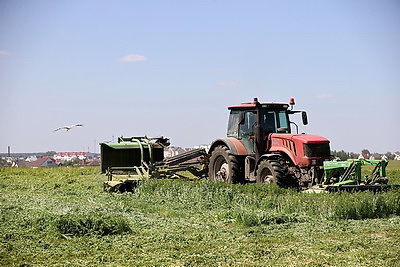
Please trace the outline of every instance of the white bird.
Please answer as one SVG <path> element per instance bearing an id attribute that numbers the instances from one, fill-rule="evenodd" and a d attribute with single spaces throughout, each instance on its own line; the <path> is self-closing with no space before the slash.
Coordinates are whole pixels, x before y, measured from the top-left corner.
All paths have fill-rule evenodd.
<path id="1" fill-rule="evenodd" d="M 77 127 L 83 126 L 83 124 L 73 124 L 75 125 L 65 126 L 61 127 L 54 130 L 54 132 L 61 130 L 65 130 L 64 129 L 67 131 L 71 130 L 72 128 Z"/>

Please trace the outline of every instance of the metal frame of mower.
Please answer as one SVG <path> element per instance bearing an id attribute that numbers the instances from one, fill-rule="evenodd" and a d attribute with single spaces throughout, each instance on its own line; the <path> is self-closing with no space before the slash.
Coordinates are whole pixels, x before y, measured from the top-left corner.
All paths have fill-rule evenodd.
<path id="1" fill-rule="evenodd" d="M 398 188 L 400 188 L 400 185 L 392 185 L 388 184 L 388 180 L 386 172 L 386 168 L 388 164 L 387 160 L 350 159 L 346 161 L 341 161 L 333 160 L 324 162 L 324 180 L 322 185 L 317 186 L 325 191 L 332 192 L 345 191 L 349 192 L 358 191 L 372 191 L 376 192 Z M 367 165 L 374 166 L 372 172 L 364 177 L 362 177 L 362 167 Z"/>
<path id="2" fill-rule="evenodd" d="M 118 143 L 101 143 L 102 172 L 106 174 L 109 180 L 103 183 L 104 191 L 111 192 L 117 192 L 132 191 L 143 179 L 156 178 L 167 178 L 172 179 L 179 178 L 191 180 L 193 179 L 181 173 L 185 171 L 190 172 L 193 176 L 201 178 L 206 176 L 207 172 L 206 164 L 207 160 L 205 149 L 194 149 L 178 155 L 164 159 L 163 148 L 169 145 L 169 139 L 164 138 L 130 137 L 131 138 L 118 137 Z"/>

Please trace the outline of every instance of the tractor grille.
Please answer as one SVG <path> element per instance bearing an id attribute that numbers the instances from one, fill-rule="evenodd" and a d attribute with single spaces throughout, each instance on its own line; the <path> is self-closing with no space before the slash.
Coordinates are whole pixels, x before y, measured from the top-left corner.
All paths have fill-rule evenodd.
<path id="1" fill-rule="evenodd" d="M 330 149 L 329 143 L 323 143 L 321 144 L 304 144 L 304 152 L 306 157 L 320 157 L 329 158 L 331 154 Z"/>

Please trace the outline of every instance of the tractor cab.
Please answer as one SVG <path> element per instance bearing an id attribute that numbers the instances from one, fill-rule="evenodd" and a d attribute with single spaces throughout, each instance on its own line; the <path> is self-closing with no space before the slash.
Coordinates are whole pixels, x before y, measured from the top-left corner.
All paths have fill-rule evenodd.
<path id="1" fill-rule="evenodd" d="M 257 139 L 261 142 L 265 143 L 269 135 L 273 133 L 291 133 L 291 124 L 295 125 L 298 132 L 297 125 L 289 120 L 289 115 L 301 112 L 289 109 L 289 105 L 285 103 L 259 103 L 256 97 L 253 102 L 227 107 L 230 111 L 229 119 L 228 123 L 227 136 L 235 138 L 241 141 L 249 153 L 255 153 L 256 151 L 255 140 Z M 302 112 L 303 123 L 307 125 L 307 116 L 305 112 Z M 294 104 L 293 97 L 290 102 L 292 108 Z"/>

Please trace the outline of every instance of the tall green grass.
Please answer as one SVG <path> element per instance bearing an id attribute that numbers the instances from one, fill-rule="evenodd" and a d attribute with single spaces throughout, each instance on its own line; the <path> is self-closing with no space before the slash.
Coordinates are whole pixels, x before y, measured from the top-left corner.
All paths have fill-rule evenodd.
<path id="1" fill-rule="evenodd" d="M 387 169 L 387 176 L 389 179 L 389 183 L 392 184 L 400 184 L 400 161 L 398 161 L 390 160 Z"/>
<path id="2" fill-rule="evenodd" d="M 143 182 L 136 192 L 136 197 L 143 199 L 154 207 L 165 202 L 171 203 L 174 208 L 183 209 L 187 206 L 195 210 L 203 210 L 206 215 L 208 210 L 219 211 L 218 217 L 224 221 L 250 226 L 275 223 L 302 222 L 320 218 L 331 220 L 344 219 L 360 219 L 383 218 L 400 215 L 400 191 L 396 190 L 379 194 L 371 192 L 307 194 L 280 188 L 272 185 L 260 185 L 256 184 L 240 185 L 230 185 L 223 183 L 212 183 L 208 181 L 201 181 L 189 183 L 183 181 L 157 180 L 149 180 Z"/>
<path id="3" fill-rule="evenodd" d="M 284 265 L 395 266 L 400 260 L 400 228 L 400 191 L 393 191 L 376 194 L 369 192 L 345 193 L 307 194 L 271 186 L 255 184 L 237 185 L 210 182 L 206 180 L 195 181 L 171 180 L 145 180 L 133 193 L 113 194 L 102 192 L 102 182 L 106 179 L 97 168 L 21 169 L 0 169 L 0 266 L 34 265 L 39 266 L 150 266 L 269 266 Z M 397 177 L 400 171 L 392 170 Z"/>
<path id="4" fill-rule="evenodd" d="M 118 216 L 108 215 L 98 212 L 94 213 L 84 214 L 68 214 L 60 216 L 54 220 L 54 224 L 57 230 L 60 234 L 74 236 L 97 235 L 101 236 L 112 235 L 124 234 L 131 233 L 132 230 L 127 220 Z"/>

